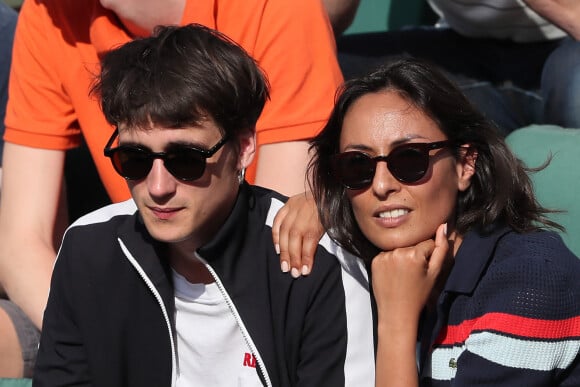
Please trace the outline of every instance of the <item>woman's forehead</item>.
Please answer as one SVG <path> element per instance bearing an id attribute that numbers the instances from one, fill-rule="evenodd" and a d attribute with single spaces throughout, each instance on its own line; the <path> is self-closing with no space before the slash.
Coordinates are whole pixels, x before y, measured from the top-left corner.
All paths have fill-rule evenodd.
<path id="1" fill-rule="evenodd" d="M 354 142 L 383 144 L 384 143 L 400 143 L 419 138 L 433 141 L 442 139 L 442 132 L 436 123 L 424 112 L 395 92 L 379 92 L 366 94 L 358 99 L 348 110 L 344 118 L 340 139 L 341 146 Z"/>

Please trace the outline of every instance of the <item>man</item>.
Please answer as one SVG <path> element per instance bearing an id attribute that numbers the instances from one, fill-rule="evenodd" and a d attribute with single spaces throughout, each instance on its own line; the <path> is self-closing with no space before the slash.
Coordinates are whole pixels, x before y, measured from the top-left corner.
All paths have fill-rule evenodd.
<path id="1" fill-rule="evenodd" d="M 55 256 L 68 220 L 62 204 L 65 195 L 75 207 L 92 210 L 101 206 L 89 201 L 100 189 L 92 189 L 84 195 L 73 191 L 70 184 L 63 190 L 63 167 L 67 151 L 85 142 L 109 197 L 99 198 L 98 202 L 119 202 L 131 197 L 126 185 L 101 152 L 109 136 L 108 125 L 95 99 L 88 96 L 92 80 L 99 71 L 100 58 L 109 50 L 139 36 L 148 36 L 156 25 L 181 25 L 195 22 L 216 29 L 232 38 L 256 59 L 271 83 L 271 96 L 256 126 L 257 138 L 256 156 L 247 173 L 248 181 L 288 194 L 304 191 L 304 170 L 308 159 L 307 142 L 323 125 L 332 107 L 334 93 L 342 78 L 336 58 L 333 34 L 321 2 L 308 0 L 219 0 L 31 0 L 23 2 L 16 31 L 6 121 L 2 197 L 0 212 L 0 284 L 19 316 L 12 321 L 32 333 L 30 342 L 20 342 L 26 354 L 38 348 L 33 339 L 41 325 Z M 74 164 L 71 169 L 82 181 L 66 179 L 77 191 L 86 185 L 101 188 L 82 165 Z M 17 334 L 0 304 L 0 337 Z M 72 221 L 85 213 L 71 212 Z M 16 352 L 17 361 L 23 356 Z"/>
<path id="2" fill-rule="evenodd" d="M 271 238 L 271 222 L 283 199 L 275 192 L 245 184 L 244 173 L 256 152 L 255 126 L 268 95 L 268 85 L 251 57 L 222 34 L 198 25 L 160 28 L 155 36 L 132 41 L 106 55 L 94 92 L 101 97 L 103 112 L 109 123 L 117 127 L 104 150 L 118 173 L 127 180 L 133 200 L 107 206 L 78 220 L 67 231 L 55 265 L 34 378 L 35 385 L 151 386 L 230 385 L 304 386 L 373 385 L 373 351 L 369 296 L 366 283 L 346 274 L 334 255 L 329 241 L 317 254 L 317 265 L 308 278 L 296 280 L 282 274 Z M 357 259 L 345 256 L 348 270 L 360 269 Z"/>

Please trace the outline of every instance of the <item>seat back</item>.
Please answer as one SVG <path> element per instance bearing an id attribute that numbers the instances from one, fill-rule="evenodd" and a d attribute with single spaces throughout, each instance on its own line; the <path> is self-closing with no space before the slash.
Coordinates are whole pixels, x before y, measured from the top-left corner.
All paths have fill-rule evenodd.
<path id="1" fill-rule="evenodd" d="M 31 387 L 32 385 L 32 380 L 30 379 L 18 379 L 0 378 L 0 387 Z"/>
<path id="2" fill-rule="evenodd" d="M 435 14 L 425 0 L 362 0 L 359 6 L 354 20 L 352 24 L 345 32 L 345 34 L 351 34 L 375 32 L 382 32 L 397 29 L 406 26 L 414 26 L 426 24 L 433 24 L 437 18 Z"/>
<path id="3" fill-rule="evenodd" d="M 576 255 L 580 257 L 580 129 L 568 129 L 550 125 L 533 125 L 516 130 L 507 136 L 506 141 L 516 155 L 529 167 L 537 167 L 541 165 L 552 155 L 551 163 L 544 169 L 531 175 L 532 180 L 537 198 L 544 207 L 562 210 L 566 212 L 550 214 L 549 217 L 566 228 L 566 232 L 561 234 L 566 244 Z"/>

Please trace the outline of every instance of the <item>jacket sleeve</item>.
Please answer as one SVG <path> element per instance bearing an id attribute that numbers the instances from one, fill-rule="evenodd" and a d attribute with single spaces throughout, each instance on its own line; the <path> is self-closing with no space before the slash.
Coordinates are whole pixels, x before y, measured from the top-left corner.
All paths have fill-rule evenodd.
<path id="1" fill-rule="evenodd" d="M 358 290 L 358 298 L 354 299 L 346 290 L 342 271 L 337 258 L 318 249 L 316 265 L 309 276 L 298 279 L 297 281 L 311 281 L 307 294 L 301 295 L 302 301 L 307 300 L 307 308 L 303 322 L 297 372 L 296 386 L 354 386 L 361 387 L 374 385 L 374 364 L 372 334 L 373 329 L 370 314 L 370 300 L 367 288 L 360 286 Z M 348 303 L 356 300 L 367 304 L 368 314 L 349 315 Z M 349 339 L 356 338 L 361 340 L 356 343 L 349 343 Z M 347 363 L 354 361 L 356 367 L 347 367 Z M 360 350 L 352 351 L 351 346 L 358 346 Z M 361 358 L 352 360 L 353 353 Z M 368 363 L 361 367 L 360 362 Z M 356 324 L 348 320 L 355 320 Z M 350 332 L 351 328 L 357 332 Z"/>
<path id="2" fill-rule="evenodd" d="M 308 289 L 308 294 L 294 295 L 307 301 L 306 311 L 303 323 L 297 365 L 295 386 L 344 386 L 344 364 L 346 356 L 347 332 L 346 314 L 344 301 L 345 297 L 341 281 L 340 271 L 338 265 L 330 267 L 321 264 L 322 259 L 318 256 L 317 263 L 309 277 L 297 279 L 297 281 L 312 282 Z"/>
<path id="3" fill-rule="evenodd" d="M 71 262 L 79 258 L 70 253 L 71 241 L 65 237 L 63 244 L 57 258 L 53 272 L 48 302 L 44 315 L 40 344 L 33 379 L 34 387 L 49 386 L 90 386 L 88 361 L 80 330 L 75 317 L 76 308 L 75 297 L 81 288 L 74 285 L 81 283 L 81 279 L 71 266 Z"/>

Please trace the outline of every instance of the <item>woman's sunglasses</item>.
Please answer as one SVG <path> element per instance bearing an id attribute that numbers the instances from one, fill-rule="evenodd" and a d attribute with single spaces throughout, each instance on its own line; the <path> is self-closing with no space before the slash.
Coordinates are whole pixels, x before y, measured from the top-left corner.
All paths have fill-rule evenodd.
<path id="1" fill-rule="evenodd" d="M 154 160 L 159 158 L 163 160 L 165 168 L 176 178 L 183 181 L 192 181 L 200 178 L 204 173 L 206 165 L 206 159 L 214 155 L 227 141 L 227 137 L 223 137 L 216 145 L 207 150 L 189 146 L 181 145 L 175 145 L 165 152 L 153 152 L 146 148 L 132 145 L 124 145 L 114 148 L 110 148 L 118 134 L 118 130 L 116 130 L 108 141 L 104 151 L 104 155 L 110 158 L 113 166 L 117 173 L 127 180 L 140 180 L 146 177 L 149 173 L 152 167 Z"/>
<path id="2" fill-rule="evenodd" d="M 452 145 L 451 141 L 439 141 L 441 142 L 423 143 L 413 143 L 405 144 L 395 147 L 388 155 L 372 157 L 360 151 L 350 151 L 334 155 L 331 161 L 331 170 L 334 177 L 343 185 L 349 189 L 361 189 L 366 188 L 371 185 L 374 178 L 377 163 L 380 161 L 385 161 L 390 172 L 397 180 L 403 183 L 414 183 L 422 179 L 428 171 L 429 165 L 429 151 L 431 150 L 449 147 Z"/>

